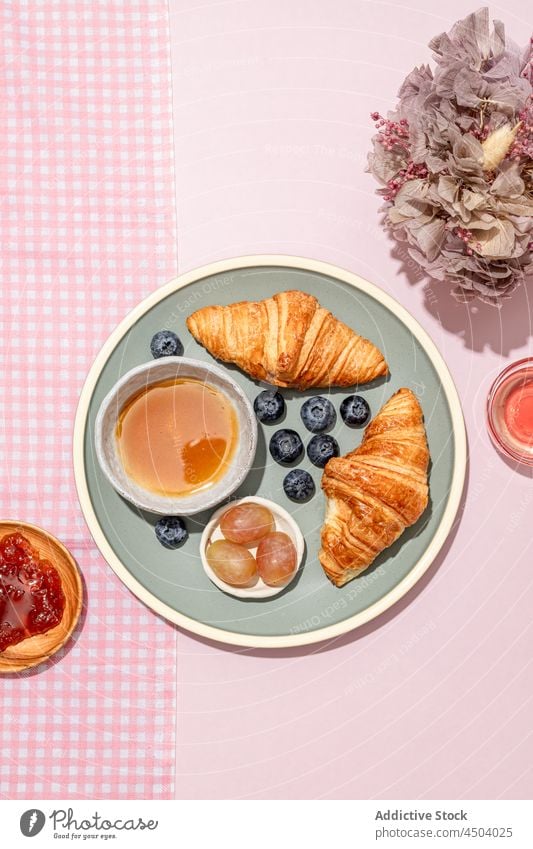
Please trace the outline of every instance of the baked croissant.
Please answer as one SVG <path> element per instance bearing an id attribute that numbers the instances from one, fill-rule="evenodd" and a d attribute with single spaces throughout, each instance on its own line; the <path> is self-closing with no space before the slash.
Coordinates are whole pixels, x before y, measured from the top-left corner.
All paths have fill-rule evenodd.
<path id="1" fill-rule="evenodd" d="M 345 456 L 329 460 L 323 472 L 322 487 L 327 497 L 327 510 L 321 536 L 320 562 L 331 581 L 340 587 L 361 573 L 372 563 L 379 553 L 396 541 L 407 527 L 415 523 L 423 513 L 428 503 L 428 481 L 427 474 L 429 454 L 421 407 L 412 391 L 403 387 L 392 396 L 367 427 L 361 445 Z"/>
<path id="2" fill-rule="evenodd" d="M 259 302 L 244 301 L 225 306 L 207 306 L 196 311 L 187 320 L 187 327 L 194 337 L 216 358 L 236 364 L 253 378 L 280 386 L 303 390 L 310 387 L 347 386 L 368 382 L 387 373 L 388 369 L 382 354 L 372 343 L 357 334 L 320 305 L 316 298 L 301 291 L 294 290 L 280 293 Z"/>

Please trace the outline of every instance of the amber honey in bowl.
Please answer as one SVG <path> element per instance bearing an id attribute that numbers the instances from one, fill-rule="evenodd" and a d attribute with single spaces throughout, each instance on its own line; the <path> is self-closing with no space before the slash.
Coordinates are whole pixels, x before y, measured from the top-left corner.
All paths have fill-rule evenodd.
<path id="1" fill-rule="evenodd" d="M 165 380 L 148 385 L 134 395 L 125 405 L 119 415 L 115 434 L 120 458 L 125 471 L 137 484 L 147 490 L 170 497 L 185 496 L 206 488 L 215 483 L 228 471 L 238 440 L 238 427 L 237 414 L 231 401 L 222 391 L 204 382 L 191 378 L 179 378 Z"/>

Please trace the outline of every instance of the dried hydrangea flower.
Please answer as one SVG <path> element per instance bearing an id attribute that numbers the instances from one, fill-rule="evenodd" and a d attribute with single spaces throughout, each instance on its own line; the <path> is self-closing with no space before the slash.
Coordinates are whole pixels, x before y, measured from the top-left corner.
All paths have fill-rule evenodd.
<path id="1" fill-rule="evenodd" d="M 376 112 L 371 114 L 377 130 L 369 160 L 369 169 L 382 186 L 377 192 L 384 198 L 385 223 L 395 238 L 406 244 L 410 255 L 433 278 L 451 283 L 459 300 L 468 301 L 476 297 L 496 305 L 533 271 L 533 38 L 523 52 L 506 39 L 503 24 L 496 20 L 491 32 L 488 9 L 483 7 L 429 42 L 437 65 L 433 71 L 428 65 L 413 69 L 402 84 L 396 109 L 385 117 Z"/>

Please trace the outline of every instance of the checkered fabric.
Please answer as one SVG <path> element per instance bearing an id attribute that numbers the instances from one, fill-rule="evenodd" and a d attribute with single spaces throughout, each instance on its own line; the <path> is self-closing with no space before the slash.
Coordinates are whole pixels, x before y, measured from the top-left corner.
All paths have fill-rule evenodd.
<path id="1" fill-rule="evenodd" d="M 71 460 L 72 425 L 80 389 L 94 356 L 113 327 L 143 296 L 176 274 L 176 254 L 168 19 L 165 0 L 2 0 L 2 85 L 0 129 L 2 255 L 0 269 L 2 291 L 0 392 L 2 421 L 0 466 L 3 479 L 0 495 L 1 515 L 38 524 L 60 537 L 76 556 L 86 583 L 86 616 L 70 644 L 53 661 L 29 674 L 0 677 L 1 736 L 0 795 L 6 798 L 169 798 L 173 794 L 176 630 L 148 610 L 120 584 L 95 548 L 77 503 Z"/>

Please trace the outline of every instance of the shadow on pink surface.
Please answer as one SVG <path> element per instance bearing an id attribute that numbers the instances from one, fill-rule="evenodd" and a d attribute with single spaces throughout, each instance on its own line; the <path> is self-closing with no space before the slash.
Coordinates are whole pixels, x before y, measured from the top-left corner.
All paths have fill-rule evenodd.
<path id="1" fill-rule="evenodd" d="M 469 304 L 460 303 L 453 297 L 451 284 L 429 278 L 412 259 L 406 257 L 405 248 L 400 244 L 395 244 L 389 255 L 399 264 L 398 268 L 412 286 L 423 284 L 424 304 L 425 308 L 442 326 L 446 331 L 462 337 L 465 347 L 477 352 L 483 352 L 487 346 L 493 351 L 505 357 L 509 357 L 512 351 L 523 347 L 533 334 L 532 319 L 532 296 L 528 288 L 533 289 L 533 279 L 527 280 L 513 292 L 510 298 L 502 303 L 500 308 L 476 300 Z"/>
<path id="2" fill-rule="evenodd" d="M 529 467 L 511 459 L 498 452 L 498 457 L 512 472 L 517 473 L 526 478 L 533 480 L 533 467 Z"/>

